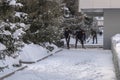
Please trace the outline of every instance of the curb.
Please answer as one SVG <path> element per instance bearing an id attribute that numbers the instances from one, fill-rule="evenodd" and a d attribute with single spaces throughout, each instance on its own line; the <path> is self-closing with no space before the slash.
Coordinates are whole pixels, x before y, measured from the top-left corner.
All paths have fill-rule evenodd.
<path id="1" fill-rule="evenodd" d="M 36 62 L 42 61 L 43 60 L 49 57 L 49 56 L 53 56 L 53 54 L 55 54 L 63 50 L 64 49 L 59 49 L 61 50 L 58 50 L 52 54 L 50 54 L 42 58 L 37 60 Z"/>
<path id="2" fill-rule="evenodd" d="M 27 64 L 31 64 L 39 62 L 53 55 L 54 54 L 55 54 L 63 50 L 64 49 L 59 49 L 61 50 L 58 50 L 53 53 L 46 56 L 42 58 L 37 60 L 38 61 L 32 62 L 22 61 L 22 63 Z M 6 78 L 11 76 L 16 73 L 16 72 L 21 71 L 28 67 L 29 66 L 25 66 L 23 67 L 22 67 L 10 73 L 9 73 L 2 77 L 0 77 L 0 80 L 4 80 Z"/>
<path id="3" fill-rule="evenodd" d="M 34 62 L 30 61 L 32 62 L 25 61 L 21 61 L 21 63 L 26 64 L 32 64 L 36 62 L 32 61 Z"/>
<path id="4" fill-rule="evenodd" d="M 0 78 L 0 80 L 2 80 L 14 74 L 16 73 L 14 72 L 20 71 L 26 68 L 27 68 L 27 66 L 23 66 L 25 67 L 22 67 L 6 75 Z"/>
<path id="5" fill-rule="evenodd" d="M 37 60 L 36 62 L 39 62 L 49 57 L 50 56 L 54 55 L 53 54 L 49 54 L 51 55 L 48 55 L 42 58 Z"/>
<path id="6" fill-rule="evenodd" d="M 58 53 L 62 51 L 64 49 L 59 49 L 61 50 L 57 50 L 56 52 L 53 53 Z"/>

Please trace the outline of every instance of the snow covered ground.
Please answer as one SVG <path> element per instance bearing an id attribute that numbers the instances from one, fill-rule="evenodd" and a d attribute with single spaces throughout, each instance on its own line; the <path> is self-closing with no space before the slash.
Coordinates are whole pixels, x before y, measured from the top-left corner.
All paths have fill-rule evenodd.
<path id="1" fill-rule="evenodd" d="M 47 48 L 44 48 L 38 45 L 33 44 L 29 44 L 27 45 L 26 43 L 25 45 L 22 49 L 22 50 L 18 55 L 17 53 L 18 57 L 14 59 L 14 58 L 6 56 L 6 59 L 4 60 L 0 60 L 0 67 L 3 67 L 9 65 L 9 67 L 4 69 L 4 70 L 2 73 L 0 70 L 0 77 L 1 77 L 14 71 L 26 65 L 24 64 L 20 67 L 16 67 L 18 68 L 11 66 L 14 64 L 19 64 L 19 60 L 21 60 L 27 62 L 35 62 L 40 59 L 46 56 L 48 56 L 48 55 L 53 53 L 57 51 L 58 50 L 59 50 L 56 46 L 52 44 L 51 47 L 52 45 L 55 49 L 51 52 L 49 52 L 45 49 Z M 5 48 L 4 45 L 0 44 L 0 50 L 1 50 Z"/>
<path id="2" fill-rule="evenodd" d="M 116 34 L 116 35 L 112 37 L 112 43 L 114 46 L 118 54 L 117 54 L 120 59 L 120 34 Z"/>
<path id="3" fill-rule="evenodd" d="M 112 60 L 112 56 L 111 51 L 107 50 L 97 49 L 69 49 L 71 50 L 64 49 L 64 50 L 50 57 L 43 61 L 39 62 L 35 64 L 29 65 L 30 66 L 26 69 L 17 73 L 10 77 L 5 79 L 6 80 L 116 80 L 113 65 Z"/>
<path id="4" fill-rule="evenodd" d="M 20 53 L 20 56 L 19 56 L 22 61 L 34 62 L 39 59 L 47 55 L 48 55 L 46 48 L 44 48 L 38 45 L 32 44 L 28 44 L 30 45 L 25 44 L 25 46 Z"/>
<path id="5" fill-rule="evenodd" d="M 112 44 L 111 42 L 112 46 L 111 46 L 113 54 L 113 59 L 116 71 L 116 75 L 118 76 L 118 79 L 120 79 L 119 74 L 120 76 L 120 34 L 117 34 L 113 36 L 111 40 L 112 40 Z"/>

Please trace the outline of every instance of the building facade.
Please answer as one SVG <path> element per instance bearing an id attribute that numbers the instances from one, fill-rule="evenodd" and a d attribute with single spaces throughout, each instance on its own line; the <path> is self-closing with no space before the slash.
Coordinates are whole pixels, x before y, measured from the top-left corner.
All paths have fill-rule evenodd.
<path id="1" fill-rule="evenodd" d="M 120 0 L 79 0 L 79 10 L 82 9 L 95 9 L 98 8 L 96 9 L 100 8 L 104 9 L 109 8 L 120 8 Z"/>
<path id="2" fill-rule="evenodd" d="M 91 11 L 92 14 L 93 12 L 95 16 L 95 12 L 97 14 L 97 10 L 98 11 L 102 10 L 102 12 L 98 12 L 99 13 L 103 13 L 103 15 L 102 15 L 104 18 L 104 38 L 103 43 L 104 41 L 103 45 L 104 49 L 111 49 L 111 37 L 115 35 L 116 34 L 120 33 L 120 0 L 79 0 L 79 12 L 82 10 L 86 10 Z M 99 14 L 97 15 L 98 16 L 99 16 Z"/>

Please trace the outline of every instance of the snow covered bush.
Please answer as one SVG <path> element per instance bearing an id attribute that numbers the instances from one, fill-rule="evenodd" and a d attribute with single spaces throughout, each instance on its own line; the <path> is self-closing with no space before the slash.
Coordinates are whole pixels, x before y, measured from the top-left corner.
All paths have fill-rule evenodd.
<path id="1" fill-rule="evenodd" d="M 0 3 L 0 19 L 4 20 L 5 22 L 6 20 L 6 19 L 10 17 L 13 12 L 13 10 L 14 10 L 12 6 L 9 5 L 9 1 L 7 0 L 1 0 Z"/>
<path id="2" fill-rule="evenodd" d="M 25 1 L 21 1 L 19 2 L 23 3 L 24 7 L 23 5 L 23 11 L 26 13 L 28 13 L 28 17 L 27 21 L 29 25 L 30 23 L 30 27 L 26 32 L 26 33 L 23 38 L 24 42 L 27 43 L 32 43 L 32 42 L 36 44 L 46 43 L 47 42 L 51 43 L 55 43 L 59 41 L 61 38 L 60 39 L 61 35 L 61 28 L 60 28 L 62 16 L 61 18 L 61 9 L 59 5 L 56 1 L 45 0 L 29 0 L 30 2 L 28 3 L 27 4 L 28 0 L 23 0 Z M 31 3 L 30 3 L 31 1 L 33 2 Z M 28 10 L 25 10 L 26 9 Z"/>
<path id="3" fill-rule="evenodd" d="M 15 53 L 15 52 L 20 50 L 19 47 L 20 49 L 23 45 L 21 42 L 21 38 L 19 38 L 23 35 L 20 33 L 23 33 L 22 30 L 18 30 L 20 29 L 16 26 L 18 28 L 15 28 L 17 29 L 10 27 L 14 25 L 12 23 L 10 24 L 3 22 L 1 22 L 0 30 L 1 28 L 0 35 L 0 43 L 4 45 L 4 46 L 7 48 L 1 51 L 2 56 L 3 54 L 9 56 L 10 56 Z"/>
<path id="4" fill-rule="evenodd" d="M 0 45 L 2 45 L 2 47 L 0 50 L 0 59 L 2 59 L 2 60 L 9 57 L 15 58 L 16 60 L 18 59 L 21 52 L 19 51 L 23 50 L 24 47 L 22 47 L 28 45 L 26 44 L 25 43 L 40 45 L 40 47 L 44 47 L 50 51 L 52 51 L 56 49 L 56 46 L 50 45 L 52 44 L 56 44 L 60 41 L 61 37 L 61 27 L 60 27 L 63 20 L 63 16 L 62 16 L 60 4 L 59 5 L 58 1 L 50 0 L 1 0 L 0 3 L 1 7 L 0 5 Z M 46 44 L 47 43 L 49 43 L 49 45 Z M 44 46 L 43 46 L 44 44 L 46 45 Z M 17 56 L 17 59 L 16 58 Z"/>

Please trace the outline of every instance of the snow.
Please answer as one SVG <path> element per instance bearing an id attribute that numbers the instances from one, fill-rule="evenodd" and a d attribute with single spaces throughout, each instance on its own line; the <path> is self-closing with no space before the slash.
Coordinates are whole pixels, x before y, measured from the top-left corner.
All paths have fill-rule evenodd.
<path id="1" fill-rule="evenodd" d="M 13 67 L 12 65 L 15 64 L 19 64 L 19 60 L 21 60 L 27 62 L 36 62 L 37 60 L 49 55 L 49 54 L 53 54 L 51 53 L 47 53 L 49 52 L 45 49 L 47 48 L 44 48 L 39 45 L 34 44 L 30 43 L 32 44 L 25 44 L 21 51 L 21 52 L 18 53 L 17 51 L 15 55 L 12 56 L 19 56 L 15 58 L 14 58 L 6 56 L 5 60 L 0 60 L 0 67 L 5 67 L 3 66 L 9 65 L 9 69 L 7 68 L 4 69 L 4 72 L 0 72 L 0 77 L 1 77 L 5 75 L 18 69 L 18 68 Z M 6 49 L 6 47 L 2 44 L 0 42 L 0 50 Z M 53 44 L 51 45 L 56 48 L 55 49 L 54 51 L 58 50 L 58 48 L 54 45 Z M 23 63 L 22 66 L 24 66 Z"/>
<path id="2" fill-rule="evenodd" d="M 104 20 L 104 17 L 94 17 L 98 20 Z"/>
<path id="3" fill-rule="evenodd" d="M 48 43 L 44 44 L 47 46 L 50 46 L 54 48 L 52 52 L 50 53 L 54 53 L 60 49 L 56 46 L 56 45 Z"/>
<path id="4" fill-rule="evenodd" d="M 20 26 L 24 28 L 25 28 L 26 25 L 23 23 L 19 23 Z"/>
<path id="5" fill-rule="evenodd" d="M 12 35 L 13 37 L 14 38 L 19 39 L 20 36 L 22 36 L 22 34 L 25 34 L 25 29 L 26 31 L 29 27 L 29 25 L 27 25 L 24 23 L 9 23 L 10 27 L 10 28 L 15 30 L 16 31 L 12 34 L 8 31 L 6 31 L 2 30 L 5 32 L 0 33 L 1 34 Z"/>
<path id="6" fill-rule="evenodd" d="M 112 43 L 114 46 L 119 56 L 120 54 L 120 34 L 116 34 L 116 35 L 112 37 Z"/>
<path id="7" fill-rule="evenodd" d="M 10 1 L 9 5 L 18 6 L 24 6 L 20 3 L 17 3 L 16 0 L 7 0 Z"/>
<path id="8" fill-rule="evenodd" d="M 74 49 L 70 48 L 69 50 L 65 49 L 63 49 L 63 51 L 56 54 L 40 62 L 33 64 L 29 64 L 27 69 L 20 71 L 9 77 L 4 80 L 116 80 L 115 76 L 114 69 L 112 61 L 112 56 L 111 51 L 107 50 L 99 49 Z M 0 67 L 3 67 L 9 65 L 9 69 L 7 68 L 4 69 L 4 72 L 0 72 L 0 77 L 1 77 L 19 68 L 16 68 L 11 65 L 19 63 L 19 59 L 20 60 L 27 62 L 35 62 L 40 59 L 48 55 L 53 53 L 58 50 L 60 49 L 55 46 L 56 45 L 46 43 L 46 45 L 49 45 L 54 47 L 54 50 L 50 53 L 49 54 L 45 47 L 44 49 L 42 46 L 31 43 L 32 44 L 25 44 L 21 51 L 22 52 L 17 53 L 16 51 L 16 55 L 19 57 L 15 58 L 16 59 L 6 56 L 6 60 L 0 60 Z M 25 33 L 23 30 L 27 26 L 23 23 L 10 23 L 12 29 L 16 28 L 17 30 L 13 33 L 13 37 L 16 38 L 20 38 L 18 37 Z M 103 45 L 103 34 L 102 36 L 98 35 L 98 44 L 92 44 L 92 40 L 91 40 L 87 43 L 84 45 Z M 120 41 L 119 35 L 116 36 L 118 37 L 114 37 L 113 40 L 117 42 L 115 43 L 117 51 L 120 52 Z M 0 44 L 0 50 L 3 50 L 7 48 L 1 43 Z M 75 44 L 75 39 L 71 37 L 70 44 Z M 12 34 L 8 31 L 4 31 L 4 32 L 6 35 L 10 35 Z M 20 17 L 21 12 L 17 12 L 19 13 L 16 13 L 16 16 Z M 17 29 L 17 25 L 21 26 L 19 27 L 21 28 Z M 13 2 L 16 0 L 12 0 Z M 63 40 L 64 42 L 66 41 L 64 40 Z M 77 44 L 80 45 L 80 43 Z M 1 26 L 3 26 L 2 24 Z M 24 66 L 23 64 L 22 66 Z"/>
<path id="9" fill-rule="evenodd" d="M 11 0 L 9 4 L 11 5 L 15 5 L 16 4 L 16 0 Z"/>
<path id="10" fill-rule="evenodd" d="M 6 48 L 6 46 L 4 44 L 0 43 L 0 50 L 5 50 Z"/>
<path id="11" fill-rule="evenodd" d="M 34 62 L 44 57 L 45 56 L 46 56 L 55 52 L 58 50 L 60 49 L 56 46 L 52 44 L 50 45 L 49 43 L 49 45 L 54 47 L 54 50 L 51 52 L 47 52 L 49 51 L 45 49 L 47 48 L 43 48 L 42 46 L 33 44 L 25 44 L 24 49 L 23 47 L 21 53 L 20 51 L 20 56 L 19 56 L 22 61 Z"/>
<path id="12" fill-rule="evenodd" d="M 4 26 L 8 26 L 8 23 L 7 23 L 0 21 L 0 28 L 3 28 Z"/>
<path id="13" fill-rule="evenodd" d="M 61 8 L 64 10 L 70 11 L 69 10 L 66 6 L 65 6 Z"/>
<path id="14" fill-rule="evenodd" d="M 23 47 L 21 54 L 20 52 L 20 56 L 21 60 L 26 61 L 32 61 L 33 62 L 45 56 L 46 55 L 50 54 L 46 52 L 48 51 L 44 48 L 38 45 L 32 44 L 28 44 L 30 45 L 25 44 L 24 49 Z"/>
<path id="15" fill-rule="evenodd" d="M 2 33 L 0 33 L 0 34 L 11 35 L 10 31 L 6 31 L 4 29 Z"/>
<path id="16" fill-rule="evenodd" d="M 22 8 L 23 4 L 19 3 L 16 3 L 15 5 L 17 6 L 21 6 Z"/>
<path id="17" fill-rule="evenodd" d="M 112 43 L 113 47 L 112 45 L 114 51 L 117 52 L 113 54 L 118 57 L 117 58 L 117 59 L 119 67 L 120 69 L 120 34 L 117 34 L 113 36 L 112 39 Z"/>
<path id="18" fill-rule="evenodd" d="M 9 77 L 4 79 L 5 80 L 116 80 L 114 68 L 112 60 L 112 54 L 110 50 L 105 50 L 98 48 L 88 49 L 90 48 L 84 49 L 79 49 L 81 48 L 75 49 L 72 48 L 68 49 L 62 49 L 64 50 L 56 54 L 53 54 L 53 56 L 49 57 L 46 59 L 40 62 L 34 63 L 36 64 L 32 64 L 26 65 L 29 67 L 24 70 L 17 72 L 13 75 Z M 10 65 L 10 69 L 5 69 L 5 71 L 4 72 L 0 72 L 0 77 L 6 74 L 15 70 L 17 68 L 13 68 L 11 65 L 14 63 L 18 63 L 19 60 L 31 62 L 35 61 L 48 55 L 58 50 L 59 48 L 58 49 L 55 45 L 46 43 L 46 45 L 50 45 L 54 47 L 56 49 L 52 52 L 50 53 L 49 54 L 47 50 L 39 45 L 34 44 L 30 43 L 32 44 L 25 44 L 25 45 L 22 49 L 22 50 L 18 55 L 20 56 L 15 59 L 8 57 L 7 56 L 6 61 L 0 61 L 1 66 Z M 99 43 L 100 45 L 103 39 L 103 36 L 99 36 Z M 73 45 L 74 41 L 73 39 L 73 43 L 71 39 L 71 42 Z M 95 43 L 94 45 L 96 45 Z"/>
<path id="19" fill-rule="evenodd" d="M 14 23 L 9 23 L 10 25 L 11 30 L 12 29 L 16 27 L 16 24 Z"/>
<path id="20" fill-rule="evenodd" d="M 21 27 L 25 29 L 26 27 L 28 30 L 29 26 L 30 25 L 26 25 L 25 23 L 10 23 L 10 28 L 12 29 L 17 28 L 17 26 Z"/>
<path id="21" fill-rule="evenodd" d="M 112 37 L 112 43 L 116 44 L 119 43 L 120 43 L 120 34 L 116 34 L 116 35 Z"/>
<path id="22" fill-rule="evenodd" d="M 16 16 L 20 18 L 22 16 L 20 15 L 25 16 L 28 14 L 21 12 L 16 12 L 15 15 Z"/>
<path id="23" fill-rule="evenodd" d="M 18 63 L 19 58 L 18 60 L 18 58 L 14 59 L 14 58 L 6 56 L 6 59 L 4 60 L 0 60 L 0 67 L 4 67 L 8 65 L 8 68 L 5 68 L 3 72 L 0 72 L 0 77 L 1 77 L 12 72 L 13 71 L 17 70 L 19 68 L 15 68 L 12 66 L 14 63 Z M 24 66 L 23 64 L 22 66 Z"/>
<path id="24" fill-rule="evenodd" d="M 26 69 L 17 73 L 10 77 L 5 79 L 6 80 L 116 80 L 113 65 L 112 60 L 112 56 L 111 51 L 107 50 L 97 49 L 72 49 L 68 50 L 64 49 L 63 51 L 56 54 L 55 54 L 47 59 L 43 61 L 39 62 L 35 64 L 29 65 L 30 66 Z"/>
<path id="25" fill-rule="evenodd" d="M 16 30 L 13 34 L 13 38 L 19 39 L 20 36 L 23 36 L 21 35 L 25 33 L 22 29 L 21 27 L 20 29 Z"/>

